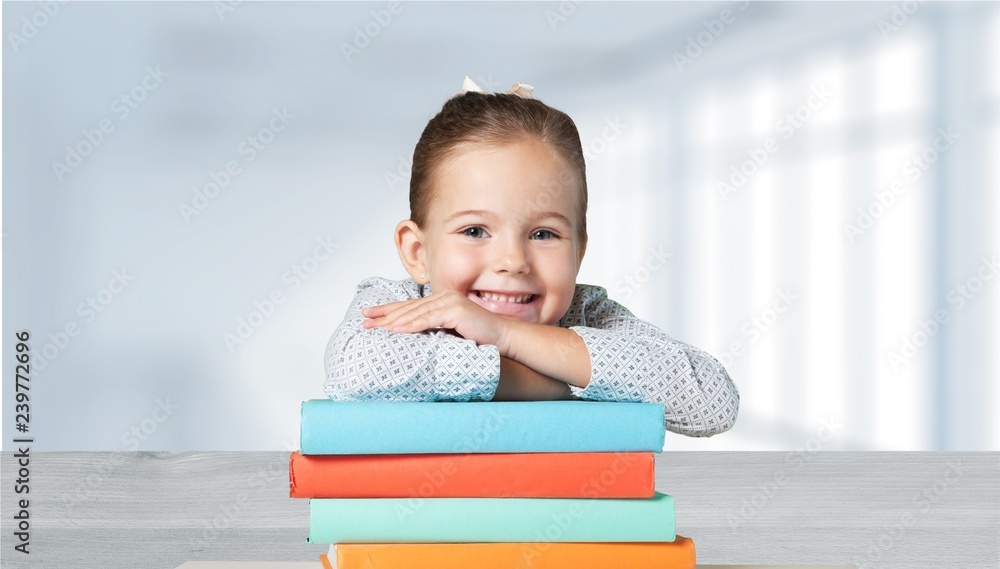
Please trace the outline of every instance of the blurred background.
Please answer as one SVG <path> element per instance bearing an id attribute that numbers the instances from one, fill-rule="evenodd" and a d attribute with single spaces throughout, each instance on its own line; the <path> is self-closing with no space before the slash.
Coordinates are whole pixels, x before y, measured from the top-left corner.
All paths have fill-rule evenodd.
<path id="1" fill-rule="evenodd" d="M 425 124 L 469 75 L 488 91 L 505 91 L 514 81 L 533 84 L 536 97 L 574 117 L 588 155 L 590 246 L 578 281 L 607 287 L 610 296 L 675 337 L 713 353 L 725 363 L 742 396 L 736 428 L 707 440 L 667 434 L 666 450 L 997 450 L 1000 446 L 1000 330 L 999 126 L 1000 12 L 996 3 L 317 3 L 218 2 L 161 3 L 3 3 L 3 445 L 9 450 L 14 433 L 14 333 L 27 328 L 32 336 L 31 423 L 36 450 L 288 450 L 297 448 L 300 401 L 323 396 L 323 351 L 361 280 L 369 276 L 406 277 L 391 238 L 396 223 L 406 217 L 410 155 Z"/>

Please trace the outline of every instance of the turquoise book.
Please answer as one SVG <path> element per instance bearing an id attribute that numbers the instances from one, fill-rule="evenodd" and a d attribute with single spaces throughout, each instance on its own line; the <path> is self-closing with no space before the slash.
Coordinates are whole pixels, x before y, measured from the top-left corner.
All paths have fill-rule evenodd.
<path id="1" fill-rule="evenodd" d="M 484 543 L 507 542 L 671 542 L 675 540 L 675 513 L 673 497 L 657 492 L 652 499 L 523 498 L 446 498 L 424 499 L 384 498 L 310 499 L 309 543 Z"/>
<path id="2" fill-rule="evenodd" d="M 564 452 L 662 452 L 665 435 L 663 404 L 581 401 L 473 402 L 335 402 L 326 398 L 304 401 L 301 410 L 300 452 L 305 455 L 338 454 L 501 453 Z"/>

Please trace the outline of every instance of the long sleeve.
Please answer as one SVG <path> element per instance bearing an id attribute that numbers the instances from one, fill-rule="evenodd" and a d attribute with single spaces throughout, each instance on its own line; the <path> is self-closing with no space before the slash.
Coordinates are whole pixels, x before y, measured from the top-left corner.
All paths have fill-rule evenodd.
<path id="1" fill-rule="evenodd" d="M 362 308 L 419 297 L 412 281 L 394 281 L 373 277 L 362 282 L 343 321 L 329 340 L 325 354 L 326 378 L 324 392 L 335 401 L 379 400 L 384 401 L 450 401 L 491 400 L 499 382 L 500 360 L 498 348 L 492 345 L 482 345 L 441 330 L 409 334 L 398 334 L 379 329 L 363 329 Z"/>
<path id="2" fill-rule="evenodd" d="M 592 371 L 591 379 L 586 388 L 571 386 L 572 394 L 582 399 L 663 403 L 665 407 L 665 425 L 667 430 L 690 436 L 711 436 L 732 428 L 738 413 L 739 393 L 723 366 L 711 355 L 692 346 L 675 340 L 655 326 L 636 317 L 625 307 L 609 299 L 605 288 L 578 284 L 578 293 L 571 308 L 560 324 L 572 329 L 582 337 L 590 354 Z"/>

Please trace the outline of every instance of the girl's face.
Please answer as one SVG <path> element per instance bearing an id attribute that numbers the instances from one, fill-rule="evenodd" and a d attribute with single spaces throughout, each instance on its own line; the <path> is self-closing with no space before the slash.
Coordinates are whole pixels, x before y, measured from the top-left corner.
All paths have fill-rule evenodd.
<path id="1" fill-rule="evenodd" d="M 501 146 L 474 144 L 458 150 L 437 170 L 432 180 L 433 193 L 425 228 L 419 232 L 422 256 L 433 291 L 452 290 L 460 293 L 492 312 L 521 321 L 554 325 L 564 316 L 573 298 L 577 276 L 586 245 L 579 237 L 580 189 L 573 171 L 550 146 L 533 138 Z"/>

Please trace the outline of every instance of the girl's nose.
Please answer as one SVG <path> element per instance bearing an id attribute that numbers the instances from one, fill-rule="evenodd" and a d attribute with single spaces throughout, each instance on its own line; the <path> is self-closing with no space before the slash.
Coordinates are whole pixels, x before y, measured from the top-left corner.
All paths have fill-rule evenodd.
<path id="1" fill-rule="evenodd" d="M 495 264 L 495 272 L 506 272 L 518 274 L 526 274 L 530 271 L 527 253 L 521 243 L 506 243 L 498 246 Z"/>

